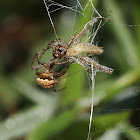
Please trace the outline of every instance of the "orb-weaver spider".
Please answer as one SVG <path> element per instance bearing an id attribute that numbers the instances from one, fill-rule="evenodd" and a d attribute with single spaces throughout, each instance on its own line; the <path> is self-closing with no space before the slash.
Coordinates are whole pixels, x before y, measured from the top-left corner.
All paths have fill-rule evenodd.
<path id="1" fill-rule="evenodd" d="M 55 44 L 52 46 L 53 50 L 53 54 L 54 58 L 52 59 L 47 63 L 42 62 L 42 60 L 41 59 L 46 50 L 49 50 L 51 48 L 50 45 L 51 44 L 57 41 L 58 40 L 53 40 L 55 41 L 51 41 L 46 48 L 41 51 L 36 53 L 33 60 L 31 64 L 31 68 L 34 69 L 36 69 L 36 75 L 38 75 L 37 80 L 38 84 L 44 88 L 51 88 L 55 86 L 57 82 L 57 78 L 63 76 L 66 72 L 68 68 L 72 62 L 69 63 L 65 69 L 66 70 L 64 70 L 60 73 L 56 73 L 53 71 L 53 67 L 56 65 L 59 65 L 64 64 L 68 62 L 69 61 L 65 59 L 65 61 L 58 63 L 57 61 L 61 59 L 62 59 L 63 54 L 67 53 L 65 51 L 65 50 L 60 49 L 63 47 L 59 44 Z M 44 67 L 44 71 L 42 72 L 38 72 L 38 69 Z M 38 63 L 38 65 L 37 66 L 33 66 L 35 60 L 35 58 Z M 60 91 L 61 90 L 63 89 L 58 90 L 50 89 L 56 92 Z M 59 40 L 60 42 L 60 39 Z M 54 60 L 56 61 L 53 61 Z M 52 61 L 54 62 L 51 62 Z"/>

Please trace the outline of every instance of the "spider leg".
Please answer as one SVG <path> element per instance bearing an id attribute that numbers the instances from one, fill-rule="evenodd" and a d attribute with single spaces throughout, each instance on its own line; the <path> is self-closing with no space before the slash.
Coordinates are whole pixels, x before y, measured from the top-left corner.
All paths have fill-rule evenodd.
<path id="1" fill-rule="evenodd" d="M 49 61 L 49 62 L 53 60 L 55 61 L 50 64 L 49 63 L 45 63 L 40 60 L 37 60 L 39 64 L 42 64 L 34 67 L 37 68 L 39 68 L 45 66 L 45 70 L 47 70 L 49 67 L 49 71 L 52 71 L 54 65 L 58 65 L 63 64 L 69 62 L 67 61 L 60 63 L 55 63 L 60 59 L 58 58 L 55 60 L 55 59 L 56 58 L 54 58 Z"/>
<path id="2" fill-rule="evenodd" d="M 65 57 L 64 56 L 64 61 L 60 62 L 61 63 L 56 63 L 57 61 L 63 59 L 63 58 L 58 59 L 60 58 L 58 58 L 53 62 L 54 64 L 52 65 L 59 65 L 64 64 L 70 62 L 71 64 L 75 61 L 71 61 L 69 60 Z M 51 60 L 50 59 L 50 61 L 51 61 Z"/>
<path id="3" fill-rule="evenodd" d="M 48 46 L 41 51 L 37 53 L 36 54 L 35 56 L 38 62 L 42 57 L 43 55 L 46 51 L 47 50 L 48 50 L 52 47 L 51 44 L 57 41 L 60 42 L 62 41 L 60 39 L 56 39 L 52 41 L 47 45 Z M 51 59 L 50 61 L 52 61 Z"/>
<path id="4" fill-rule="evenodd" d="M 42 62 L 39 58 L 39 60 L 37 60 L 39 64 L 40 64 L 44 66 L 46 66 L 46 63 Z M 54 60 L 56 59 L 54 58 L 48 61 L 48 65 L 49 63 L 50 62 Z"/>
<path id="5" fill-rule="evenodd" d="M 67 60 L 59 63 L 55 63 L 55 65 L 59 65 L 64 64 L 70 61 Z"/>
<path id="6" fill-rule="evenodd" d="M 60 59 L 59 58 L 54 58 L 50 60 L 49 62 L 53 60 L 55 60 L 55 61 L 50 64 L 50 68 L 52 69 L 54 65 L 61 65 L 61 64 L 65 64 L 65 63 L 70 62 L 68 60 L 65 60 L 66 61 L 60 62 L 60 63 L 56 63 L 58 60 L 61 60 L 62 58 Z M 56 60 L 55 59 L 56 59 Z"/>
<path id="7" fill-rule="evenodd" d="M 47 51 L 46 50 L 50 49 L 52 47 L 51 44 L 55 42 L 61 43 L 61 41 L 58 37 L 58 39 L 56 39 L 52 41 L 48 44 L 46 48 L 44 48 L 41 52 L 40 50 L 40 54 L 39 59 L 41 59 L 43 54 Z"/>
<path id="8" fill-rule="evenodd" d="M 66 89 L 66 87 L 63 88 L 58 90 L 52 89 L 51 90 L 55 92 L 58 92 L 62 90 Z"/>
<path id="9" fill-rule="evenodd" d="M 38 55 L 37 56 L 37 60 L 40 60 L 45 52 L 47 51 L 45 50 L 49 50 L 51 48 L 51 44 L 55 42 L 57 40 L 54 40 L 52 41 L 48 44 L 46 48 L 45 48 L 41 51 L 37 53 Z"/>
<path id="10" fill-rule="evenodd" d="M 37 53 L 36 53 L 31 64 L 31 68 L 33 69 L 37 69 L 43 67 L 43 65 L 41 65 L 33 66 L 34 62 L 37 57 Z"/>
<path id="11" fill-rule="evenodd" d="M 71 63 L 70 63 L 62 73 L 54 73 L 54 76 L 60 77 L 64 75 L 68 69 Z"/>
<path id="12" fill-rule="evenodd" d="M 42 57 L 46 50 L 50 49 L 51 48 L 51 44 L 59 40 L 56 39 L 52 41 L 47 45 L 47 47 L 43 49 L 43 50 L 36 53 L 31 64 L 31 68 L 34 69 L 36 69 L 42 67 L 42 65 L 33 66 L 35 60 L 35 58 L 37 62 L 41 64 L 43 63 L 41 60 Z M 59 41 L 60 42 L 61 42 L 60 38 Z M 49 61 L 55 60 L 53 59 Z"/>

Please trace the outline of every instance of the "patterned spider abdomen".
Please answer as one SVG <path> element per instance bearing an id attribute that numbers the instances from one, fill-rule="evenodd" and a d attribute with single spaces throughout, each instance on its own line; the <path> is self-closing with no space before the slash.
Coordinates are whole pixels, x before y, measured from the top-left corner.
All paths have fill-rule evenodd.
<path id="1" fill-rule="evenodd" d="M 44 88 L 50 88 L 55 86 L 57 82 L 57 80 L 52 76 L 48 74 L 43 73 L 39 75 L 37 79 L 38 84 Z"/>

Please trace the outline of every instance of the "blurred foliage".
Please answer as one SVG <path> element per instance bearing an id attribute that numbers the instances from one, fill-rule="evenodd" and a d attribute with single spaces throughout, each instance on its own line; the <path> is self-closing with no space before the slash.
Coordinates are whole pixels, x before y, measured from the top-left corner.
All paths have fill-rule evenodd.
<path id="1" fill-rule="evenodd" d="M 0 2 L 0 76 L 0 133 L 0 140 L 45 140 L 50 139 L 54 140 L 77 139 L 86 139 L 88 134 L 88 130 L 91 101 L 91 82 L 88 78 L 86 73 L 80 65 L 76 64 L 71 65 L 67 73 L 60 79 L 55 89 L 66 86 L 67 88 L 59 93 L 52 92 L 48 89 L 43 89 L 37 85 L 35 71 L 30 69 L 30 65 L 34 54 L 44 48 L 51 41 L 55 39 L 55 36 L 44 6 L 43 1 L 16 1 L 5 0 Z M 140 29 L 140 11 L 139 9 L 140 1 L 136 0 L 131 1 L 131 0 L 124 1 L 118 0 L 100 0 L 93 2 L 96 8 L 102 16 L 107 17 L 109 10 L 112 10 L 112 14 L 111 19 L 98 32 L 95 42 L 97 42 L 98 46 L 104 46 L 105 53 L 98 57 L 101 64 L 114 68 L 114 73 L 111 75 L 104 73 L 97 73 L 96 77 L 95 92 L 94 115 L 92 123 L 91 139 L 104 140 L 108 139 L 115 140 L 125 139 L 126 140 L 138 140 L 140 137 L 139 129 L 140 129 L 140 93 L 139 89 L 140 85 Z M 52 13 L 53 20 L 58 34 L 61 40 L 67 40 L 71 37 L 72 26 L 74 19 L 71 11 L 62 9 L 56 12 Z M 92 8 L 88 7 L 85 11 L 86 18 L 80 14 L 77 15 L 74 31 L 78 31 L 91 19 L 92 13 Z M 68 1 L 58 0 L 56 1 L 62 4 L 70 6 L 74 5 L 74 1 L 66 0 Z M 52 53 L 51 51 L 43 58 L 47 63 L 47 60 L 51 59 Z M 86 5 L 89 0 L 82 0 L 82 6 Z M 64 67 L 57 67 L 55 71 L 61 71 Z"/>

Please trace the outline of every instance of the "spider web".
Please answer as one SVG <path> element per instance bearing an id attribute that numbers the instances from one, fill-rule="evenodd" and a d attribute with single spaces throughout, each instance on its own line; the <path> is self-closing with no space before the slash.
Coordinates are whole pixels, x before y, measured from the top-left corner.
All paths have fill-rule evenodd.
<path id="1" fill-rule="evenodd" d="M 76 0 L 76 4 L 72 6 L 69 6 L 63 5 L 57 2 L 50 0 L 43 0 L 45 5 L 48 16 L 50 20 L 50 22 L 54 31 L 54 33 L 57 39 L 59 38 L 52 18 L 51 14 L 55 13 L 57 11 L 65 9 L 72 11 L 74 14 L 73 22 L 72 27 L 71 33 L 68 37 L 68 38 L 75 34 L 75 32 L 77 32 L 81 30 L 85 25 L 83 25 L 80 29 L 76 30 L 74 30 L 75 25 L 77 16 L 77 14 L 81 14 L 82 15 L 86 18 L 86 14 L 85 16 L 84 12 L 88 7 L 90 5 L 92 6 L 92 10 L 93 10 L 91 18 L 93 17 L 93 14 L 95 14 L 99 17 L 102 17 L 98 11 L 96 9 L 93 4 L 92 0 L 89 0 L 87 4 L 83 7 L 81 3 L 80 4 L 80 0 Z M 90 80 L 91 78 L 92 83 L 91 87 L 92 91 L 91 110 L 90 117 L 89 128 L 87 140 L 90 140 L 92 138 L 91 131 L 91 127 L 93 115 L 94 98 L 94 94 L 95 78 L 97 72 L 101 71 L 101 70 L 93 68 L 93 65 L 91 65 L 91 73 L 88 73 Z M 101 20 L 98 24 L 96 28 L 93 28 L 92 33 L 89 32 L 85 41 L 95 44 L 94 41 L 97 34 L 99 30 L 103 25 Z M 115 130 L 110 134 L 106 136 L 111 136 L 115 133 L 119 133 L 121 132 L 123 133 L 124 131 L 119 131 Z M 128 27 L 140 26 L 140 25 L 134 25 L 119 24 L 122 26 L 130 26 Z M 124 110 L 137 110 L 139 111 L 140 109 L 118 109 L 119 111 Z M 125 131 L 130 131 L 137 129 L 138 131 L 140 127 L 136 127 L 138 128 L 133 128 Z M 107 129 L 108 129 L 106 125 L 102 119 L 103 128 L 104 126 L 106 130 Z M 114 110 L 103 110 L 106 111 L 116 111 Z M 98 107 L 98 112 L 102 112 L 101 111 Z M 92 135 L 95 135 L 100 132 L 97 132 Z M 80 61 L 79 64 L 81 65 Z M 79 62 L 77 61 L 76 61 L 77 63 Z M 56 8 L 51 8 L 54 7 Z"/>

